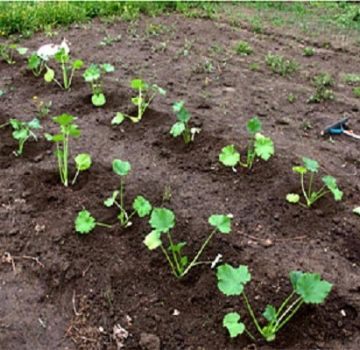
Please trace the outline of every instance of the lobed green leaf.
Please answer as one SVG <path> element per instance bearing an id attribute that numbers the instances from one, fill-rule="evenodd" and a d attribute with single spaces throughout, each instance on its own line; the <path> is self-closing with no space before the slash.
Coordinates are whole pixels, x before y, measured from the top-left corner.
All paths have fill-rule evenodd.
<path id="1" fill-rule="evenodd" d="M 208 220 L 209 224 L 216 228 L 219 232 L 227 234 L 231 232 L 231 216 L 227 215 L 223 215 L 215 214 L 213 215 L 211 215 Z"/>
<path id="2" fill-rule="evenodd" d="M 129 162 L 120 160 L 121 159 L 116 159 L 112 161 L 112 166 L 114 173 L 120 176 L 127 176 L 131 169 L 131 165 Z"/>
<path id="3" fill-rule="evenodd" d="M 162 233 L 166 233 L 175 226 L 175 217 L 174 213 L 170 210 L 166 208 L 155 208 L 152 212 L 149 223 L 150 223 L 150 225 L 153 229 Z"/>
<path id="4" fill-rule="evenodd" d="M 240 321 L 240 315 L 236 312 L 230 312 L 225 315 L 223 319 L 223 326 L 227 329 L 229 333 L 231 338 L 234 338 L 241 334 L 245 331 L 245 326 L 242 322 L 238 322 Z"/>
<path id="5" fill-rule="evenodd" d="M 248 267 L 244 265 L 240 265 L 237 269 L 228 264 L 223 264 L 217 268 L 217 272 L 218 286 L 219 290 L 224 294 L 228 296 L 240 295 L 243 291 L 244 287 L 251 279 L 251 275 L 248 270 Z"/>
<path id="6" fill-rule="evenodd" d="M 223 148 L 222 148 L 221 152 L 219 156 L 219 160 L 223 165 L 233 167 L 237 165 L 240 160 L 240 155 L 238 151 L 236 150 L 234 145 L 229 145 Z"/>

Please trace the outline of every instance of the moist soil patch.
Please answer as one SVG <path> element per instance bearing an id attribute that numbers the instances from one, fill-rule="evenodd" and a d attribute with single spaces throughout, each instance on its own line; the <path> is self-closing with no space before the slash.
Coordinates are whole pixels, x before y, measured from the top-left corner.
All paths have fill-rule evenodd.
<path id="1" fill-rule="evenodd" d="M 301 55 L 306 38 L 300 33 L 288 35 L 269 28 L 259 34 L 232 26 L 225 20 L 213 21 L 172 15 L 155 18 L 144 17 L 138 22 L 103 23 L 99 21 L 58 31 L 51 40 L 41 33 L 20 43 L 34 50 L 44 43 L 66 37 L 71 43 L 72 56 L 88 62 L 112 63 L 117 71 L 105 77 L 106 106 L 94 108 L 90 102 L 90 92 L 80 75 L 76 73 L 71 91 L 67 92 L 34 77 L 25 68 L 26 63 L 19 57 L 16 65 L 0 64 L 0 87 L 5 93 L 0 99 L 0 125 L 12 117 L 30 119 L 36 114 L 32 97 L 52 102 L 51 116 L 66 112 L 75 115 L 82 133 L 81 138 L 71 142 L 71 153 L 89 152 L 95 161 L 91 170 L 80 175 L 77 184 L 66 189 L 60 184 L 52 145 L 43 139 L 27 142 L 23 157 L 14 157 L 13 152 L 17 146 L 11 136 L 11 127 L 0 128 L 1 187 L 0 192 L 0 253 L 9 252 L 14 259 L 14 266 L 4 259 L 0 267 L 0 345 L 1 350 L 98 349 L 117 349 L 112 330 L 118 324 L 129 332 L 124 349 L 206 350 L 233 349 L 359 349 L 360 262 L 360 220 L 351 211 L 360 204 L 360 142 L 342 136 L 329 140 L 319 135 L 321 128 L 347 114 L 355 131 L 360 130 L 359 103 L 352 95 L 351 88 L 341 83 L 341 74 L 360 68 L 360 58 L 348 48 L 321 47 L 323 38 L 318 38 L 316 55 L 308 59 Z M 119 178 L 111 171 L 111 161 L 116 158 L 131 161 L 132 170 L 126 181 L 126 203 L 129 207 L 136 194 L 144 195 L 156 206 L 166 206 L 176 213 L 175 238 L 188 241 L 186 253 L 192 257 L 210 230 L 207 219 L 213 213 L 230 213 L 234 216 L 232 234 L 214 237 L 204 254 L 205 259 L 212 259 L 220 252 L 225 262 L 249 265 L 253 278 L 246 291 L 259 315 L 267 304 L 279 305 L 291 289 L 288 274 L 291 269 L 318 272 L 335 285 L 325 304 L 317 307 L 306 306 L 279 334 L 275 342 L 266 344 L 260 338 L 255 346 L 245 335 L 232 341 L 222 326 L 223 315 L 229 311 L 242 312 L 246 324 L 250 322 L 238 297 L 226 298 L 217 290 L 215 273 L 207 267 L 197 267 L 182 281 L 174 279 L 160 252 L 147 250 L 142 241 L 150 228 L 146 220 L 136 218 L 131 227 L 122 230 L 117 224 L 116 211 L 104 207 L 102 203 L 119 185 Z M 344 201 L 335 203 L 331 197 L 324 197 L 310 211 L 285 202 L 286 193 L 299 191 L 299 178 L 290 170 L 303 155 L 320 161 L 321 172 L 334 175 L 344 193 Z M 257 162 L 251 171 L 240 170 L 236 173 L 219 165 L 218 155 L 221 148 L 231 143 L 243 148 L 246 143 L 245 121 L 257 114 L 262 121 L 264 133 L 275 140 L 276 156 L 267 162 Z M 129 82 L 136 76 L 167 89 L 167 97 L 157 97 L 139 125 L 127 121 L 119 127 L 110 126 L 116 112 L 131 111 Z M 184 99 L 196 125 L 203 130 L 189 147 L 170 136 L 169 129 L 176 119 L 171 111 L 172 102 Z M 307 100 L 314 90 L 310 77 L 322 71 L 331 73 L 338 83 L 334 87 L 336 100 L 308 105 Z M 265 66 L 264 57 L 269 50 L 299 61 L 301 69 L 289 77 L 276 76 Z M 87 208 L 99 221 L 114 224 L 112 229 L 97 228 L 91 234 L 79 236 L 74 231 L 74 219 L 81 208 Z M 249 41 L 255 52 L 246 58 L 236 55 L 233 48 L 238 40 Z M 106 46 L 98 45 L 105 36 L 119 36 L 122 40 Z M 43 128 L 51 132 L 56 129 L 48 116 L 42 120 Z M 297 97 L 291 104 L 286 97 L 291 93 Z M 250 70 L 250 63 L 258 63 L 258 70 Z"/>

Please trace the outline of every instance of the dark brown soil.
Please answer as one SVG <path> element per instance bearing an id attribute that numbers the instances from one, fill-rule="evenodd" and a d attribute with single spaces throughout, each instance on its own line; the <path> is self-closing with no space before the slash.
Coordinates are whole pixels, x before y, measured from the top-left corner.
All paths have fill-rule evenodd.
<path id="1" fill-rule="evenodd" d="M 75 187 L 65 188 L 59 182 L 52 146 L 43 139 L 25 144 L 25 156 L 17 158 L 11 153 L 16 147 L 9 127 L 0 129 L 1 201 L 0 254 L 8 252 L 14 257 L 16 273 L 5 259 L 0 266 L 0 350 L 117 349 L 112 336 L 114 325 L 119 324 L 130 332 L 124 349 L 141 349 L 148 340 L 155 350 L 159 339 L 163 350 L 274 349 L 359 349 L 360 263 L 360 220 L 351 210 L 360 204 L 360 143 L 344 136 L 335 137 L 333 142 L 319 136 L 321 128 L 345 115 L 351 117 L 351 126 L 360 132 L 359 101 L 352 97 L 351 88 L 341 82 L 341 73 L 359 72 L 360 62 L 358 52 L 333 48 L 323 49 L 319 38 L 317 54 L 309 59 L 302 56 L 302 48 L 307 39 L 298 34 L 282 34 L 267 27 L 265 34 L 255 34 L 248 30 L 232 27 L 225 21 L 213 21 L 172 16 L 144 19 L 139 24 L 94 22 L 85 26 L 74 26 L 50 39 L 41 34 L 21 43 L 33 49 L 48 41 L 58 41 L 64 35 L 72 44 L 72 54 L 89 62 L 107 62 L 116 65 L 116 73 L 107 77 L 105 84 L 108 101 L 104 108 L 92 108 L 88 87 L 78 73 L 70 92 L 64 92 L 27 72 L 23 60 L 12 66 L 1 63 L 0 89 L 7 93 L 0 98 L 0 125 L 12 117 L 30 119 L 36 114 L 31 97 L 53 102 L 51 116 L 66 112 L 77 116 L 83 137 L 70 143 L 72 154 L 89 151 L 95 162 L 89 173 L 81 174 Z M 275 342 L 266 344 L 260 339 L 254 346 L 246 336 L 231 341 L 221 324 L 224 313 L 231 310 L 244 311 L 239 297 L 226 298 L 217 290 L 215 273 L 207 267 L 194 269 L 186 280 L 178 281 L 173 278 L 160 252 L 149 252 L 142 242 L 149 229 L 147 220 L 136 219 L 130 228 L 97 229 L 88 236 L 77 236 L 72 225 L 77 212 L 85 207 L 101 222 L 116 223 L 116 212 L 103 206 L 102 202 L 118 185 L 118 177 L 111 172 L 111 161 L 116 158 L 130 161 L 133 168 L 127 180 L 126 202 L 129 206 L 136 195 L 142 194 L 156 206 L 166 205 L 176 213 L 175 238 L 189 242 L 186 251 L 191 257 L 209 232 L 207 220 L 212 213 L 232 213 L 234 217 L 232 235 L 214 238 L 203 256 L 212 259 L 220 252 L 227 263 L 248 265 L 254 278 L 247 290 L 259 315 L 268 303 L 279 305 L 291 288 L 287 276 L 290 270 L 318 271 L 335 286 L 326 304 L 316 307 L 304 307 L 294 320 L 280 332 Z M 298 179 L 290 169 L 304 154 L 321 162 L 322 172 L 336 176 L 345 196 L 340 204 L 325 196 L 311 211 L 290 205 L 285 201 L 286 194 L 298 190 Z M 218 158 L 219 149 L 230 143 L 246 145 L 245 121 L 257 114 L 263 123 L 264 132 L 276 141 L 276 156 L 268 162 L 258 162 L 250 173 L 240 170 L 237 174 L 219 165 Z M 129 82 L 134 76 L 155 83 L 167 90 L 167 96 L 156 99 L 140 124 L 125 123 L 120 127 L 112 127 L 110 122 L 116 111 L 125 111 L 131 108 Z M 168 134 L 175 119 L 171 111 L 172 102 L 184 99 L 195 124 L 203 129 L 194 143 L 186 147 Z M 314 90 L 310 78 L 321 71 L 329 72 L 336 78 L 335 101 L 313 104 L 305 103 Z M 265 66 L 264 57 L 269 50 L 297 59 L 302 68 L 289 78 L 275 75 Z M 254 48 L 254 53 L 246 58 L 233 54 L 233 47 L 238 40 L 247 40 Z M 109 46 L 98 46 L 104 35 L 122 35 L 121 41 Z M 163 33 L 151 36 L 146 29 L 151 23 L 162 24 Z M 44 130 L 55 130 L 51 118 L 44 118 Z M 163 194 L 167 187 L 171 188 L 171 201 L 163 204 Z M 286 98 L 291 92 L 298 98 L 291 105 Z M 250 70 L 249 63 L 259 63 L 259 71 Z M 203 69 L 206 59 L 212 62 L 213 69 Z M 38 262 L 23 256 L 38 258 Z"/>

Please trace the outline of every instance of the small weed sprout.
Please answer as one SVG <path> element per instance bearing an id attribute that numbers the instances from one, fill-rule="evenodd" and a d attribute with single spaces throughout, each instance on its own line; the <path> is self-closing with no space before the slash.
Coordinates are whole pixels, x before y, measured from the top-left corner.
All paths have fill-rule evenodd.
<path id="1" fill-rule="evenodd" d="M 96 226 L 107 227 L 105 228 L 110 228 L 113 226 L 104 223 L 98 222 L 96 220 L 91 214 L 88 210 L 83 210 L 78 213 L 78 214 L 75 220 L 75 231 L 80 234 L 87 234 L 91 232 Z"/>
<path id="2" fill-rule="evenodd" d="M 62 82 L 55 78 L 55 70 L 45 63 L 46 72 L 44 76 L 45 81 L 49 83 L 54 81 L 59 87 L 65 90 L 70 89 L 75 71 L 81 69 L 85 63 L 81 59 L 71 60 L 70 54 L 66 52 L 64 48 L 61 48 L 54 56 L 55 61 L 60 64 L 62 75 Z"/>
<path id="3" fill-rule="evenodd" d="M 83 75 L 85 82 L 89 83 L 91 88 L 92 95 L 91 100 L 93 105 L 97 107 L 103 106 L 106 102 L 106 98 L 103 90 L 102 77 L 102 73 L 110 73 L 116 71 L 113 65 L 106 63 L 101 65 L 95 64 L 91 64 L 85 71 Z"/>
<path id="4" fill-rule="evenodd" d="M 290 93 L 287 97 L 288 102 L 292 104 L 293 103 L 295 102 L 297 98 L 296 97 L 293 93 Z"/>
<path id="5" fill-rule="evenodd" d="M 345 74 L 343 77 L 344 82 L 348 84 L 349 85 L 359 85 L 360 83 L 360 74 L 351 73 L 349 74 Z"/>
<path id="6" fill-rule="evenodd" d="M 202 264 L 210 264 L 213 262 L 205 261 L 199 261 L 199 259 L 207 245 L 216 233 L 229 234 L 231 231 L 231 215 L 211 215 L 208 220 L 213 229 L 204 242 L 191 262 L 189 262 L 188 257 L 182 254 L 182 249 L 186 246 L 186 242 L 174 243 L 171 232 L 175 225 L 175 216 L 173 212 L 166 208 L 154 208 L 149 221 L 152 231 L 144 238 L 144 243 L 150 251 L 159 248 L 160 248 L 166 259 L 175 277 L 181 278 L 188 274 L 191 269 L 196 266 Z M 166 235 L 169 246 L 167 248 L 163 246 L 162 235 Z"/>
<path id="7" fill-rule="evenodd" d="M 313 82 L 316 88 L 315 92 L 308 100 L 309 103 L 318 103 L 322 101 L 331 100 L 335 98 L 334 92 L 329 88 L 334 85 L 334 81 L 331 75 L 327 73 L 322 73 L 318 75 L 317 75 L 313 78 Z"/>
<path id="8" fill-rule="evenodd" d="M 8 64 L 15 64 L 16 62 L 14 59 L 14 54 L 17 53 L 21 55 L 25 55 L 28 50 L 28 49 L 24 47 L 20 47 L 19 48 L 17 44 L 12 44 L 0 43 L 0 59 L 4 61 Z"/>
<path id="9" fill-rule="evenodd" d="M 314 190 L 314 185 L 315 177 L 318 172 L 319 168 L 319 163 L 315 160 L 308 158 L 304 157 L 302 158 L 303 166 L 294 166 L 292 169 L 294 172 L 300 175 L 300 180 L 302 193 L 305 200 L 305 205 L 300 200 L 300 195 L 292 193 L 290 193 L 286 196 L 286 200 L 290 203 L 297 204 L 309 208 L 318 200 L 322 197 L 329 193 L 331 193 L 336 201 L 340 201 L 343 196 L 343 192 L 338 188 L 336 179 L 332 176 L 328 175 L 322 177 L 323 186 L 318 190 Z M 305 181 L 305 177 L 306 173 L 310 175 L 307 187 Z"/>
<path id="10" fill-rule="evenodd" d="M 59 125 L 61 131 L 57 134 L 53 135 L 45 133 L 45 138 L 49 141 L 56 143 L 56 149 L 55 153 L 57 160 L 60 179 L 63 185 L 67 187 L 69 184 L 69 172 L 68 168 L 69 148 L 69 143 L 70 137 L 77 138 L 80 136 L 80 131 L 77 125 L 73 123 L 76 118 L 74 116 L 67 114 L 63 114 L 52 118 L 54 122 Z M 76 168 L 77 170 L 74 178 L 71 184 L 74 184 L 77 178 L 79 172 L 86 170 L 91 166 L 91 160 L 90 155 L 86 154 L 80 154 L 75 157 Z"/>
<path id="11" fill-rule="evenodd" d="M 195 135 L 202 130 L 199 128 L 190 128 L 188 124 L 191 118 L 191 116 L 187 109 L 184 106 L 184 101 L 180 101 L 173 104 L 173 110 L 176 115 L 178 121 L 172 126 L 170 133 L 174 138 L 182 135 L 185 145 L 193 141 L 194 141 Z"/>
<path id="12" fill-rule="evenodd" d="M 315 49 L 310 47 L 305 47 L 303 50 L 303 56 L 308 57 L 314 56 L 315 54 Z"/>
<path id="13" fill-rule="evenodd" d="M 247 149 L 247 153 L 245 162 L 241 161 L 241 157 L 239 152 L 236 149 L 234 145 L 229 145 L 223 148 L 219 156 L 219 160 L 223 165 L 234 168 L 238 164 L 245 168 L 251 169 L 255 161 L 256 157 L 258 157 L 266 161 L 275 153 L 274 145 L 272 139 L 261 134 L 262 125 L 258 117 L 254 117 L 247 122 L 247 129 L 250 135 L 250 139 L 248 143 Z"/>
<path id="14" fill-rule="evenodd" d="M 241 42 L 238 42 L 235 48 L 235 52 L 239 55 L 243 56 L 247 56 L 253 53 L 253 49 L 250 45 L 250 44 L 244 41 L 239 41 Z"/>
<path id="15" fill-rule="evenodd" d="M 17 119 L 13 118 L 9 120 L 9 123 L 13 129 L 12 136 L 17 142 L 18 140 L 19 147 L 18 145 L 18 150 L 13 153 L 17 156 L 23 155 L 23 151 L 24 145 L 29 138 L 33 138 L 36 142 L 37 141 L 37 137 L 33 130 L 37 130 L 41 128 L 40 121 L 36 118 L 28 122 L 21 121 Z"/>
<path id="16" fill-rule="evenodd" d="M 120 160 L 121 159 L 115 159 L 112 164 L 113 172 L 119 176 L 120 176 L 120 185 L 119 190 L 113 191 L 112 195 L 103 202 L 106 207 L 111 207 L 115 205 L 119 210 L 118 218 L 122 227 L 128 227 L 132 224 L 130 220 L 136 213 L 140 218 L 142 218 L 150 214 L 152 207 L 149 201 L 142 196 L 137 196 L 133 202 L 133 210 L 130 214 L 126 211 L 124 202 L 125 184 L 125 178 L 131 170 L 131 165 L 129 162 Z"/>
<path id="17" fill-rule="evenodd" d="M 316 273 L 305 273 L 298 271 L 294 271 L 290 272 L 289 276 L 293 290 L 277 310 L 273 305 L 267 305 L 262 315 L 267 322 L 266 326 L 261 326 L 249 301 L 244 289 L 246 284 L 251 281 L 251 275 L 246 265 L 241 265 L 236 268 L 228 264 L 223 264 L 217 268 L 218 289 L 226 296 L 240 296 L 247 311 L 256 329 L 263 338 L 269 342 L 275 340 L 277 334 L 294 316 L 303 304 L 313 304 L 315 305 L 324 303 L 332 288 L 332 284 L 322 279 L 320 275 Z M 225 315 L 223 319 L 223 325 L 228 331 L 232 339 L 245 332 L 254 342 L 254 336 L 241 320 L 241 316 L 236 312 L 230 312 Z"/>
<path id="18" fill-rule="evenodd" d="M 273 55 L 270 51 L 266 56 L 265 58 L 266 64 L 270 67 L 273 72 L 282 76 L 290 75 L 291 74 L 298 70 L 299 64 L 294 61 L 290 59 L 287 59 L 280 55 L 274 54 Z"/>
<path id="19" fill-rule="evenodd" d="M 149 84 L 140 79 L 135 79 L 131 81 L 131 88 L 137 92 L 137 96 L 133 97 L 131 100 L 133 104 L 137 107 L 137 116 L 130 116 L 123 113 L 118 112 L 114 118 L 113 118 L 111 123 L 114 125 L 118 125 L 122 123 L 126 118 L 130 119 L 134 123 L 140 122 L 145 112 L 157 94 L 164 95 L 166 94 L 166 91 L 157 85 L 155 84 Z"/>

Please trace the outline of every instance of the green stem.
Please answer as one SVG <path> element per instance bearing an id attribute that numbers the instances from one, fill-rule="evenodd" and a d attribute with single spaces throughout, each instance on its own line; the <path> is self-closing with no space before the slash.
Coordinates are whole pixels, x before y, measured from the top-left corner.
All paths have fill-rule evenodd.
<path id="1" fill-rule="evenodd" d="M 283 317 L 292 309 L 293 309 L 289 316 L 281 323 L 277 326 L 276 331 L 277 332 L 284 326 L 285 326 L 288 321 L 292 318 L 302 305 L 304 302 L 302 298 L 300 297 L 297 299 L 296 299 L 294 303 L 290 305 L 291 306 L 287 309 L 279 320 L 278 322 L 280 322 Z M 292 308 L 295 307 L 294 309 Z"/>
<path id="2" fill-rule="evenodd" d="M 64 61 L 62 61 L 62 69 L 63 75 L 64 89 L 67 90 L 69 88 L 68 83 L 67 73 L 67 69 Z"/>
<path id="3" fill-rule="evenodd" d="M 170 245 L 173 258 L 176 265 L 177 271 L 178 271 L 177 276 L 179 276 L 181 277 L 183 272 L 178 261 L 178 259 L 175 252 L 173 248 L 174 245 L 172 240 L 170 232 L 167 233 L 167 234 Z"/>
<path id="4" fill-rule="evenodd" d="M 185 270 L 181 275 L 182 277 L 185 276 L 196 263 L 197 261 L 200 257 L 205 248 L 210 241 L 214 235 L 216 231 L 216 229 L 214 229 L 207 238 L 194 258 Z"/>
<path id="5" fill-rule="evenodd" d="M 243 296 L 242 300 L 243 300 L 246 307 L 252 319 L 255 326 L 259 333 L 263 336 L 263 333 L 261 328 L 258 322 L 256 317 L 255 316 L 251 306 L 249 302 L 245 292 L 243 290 L 242 296 Z"/>
<path id="6" fill-rule="evenodd" d="M 76 173 L 72 181 L 72 185 L 74 185 L 80 172 L 80 171 L 81 170 L 77 169 Z"/>
<path id="7" fill-rule="evenodd" d="M 63 168 L 62 161 L 61 150 L 58 143 L 56 143 L 57 152 L 56 153 L 58 164 L 59 172 L 62 185 L 63 184 L 64 184 Z"/>
<path id="8" fill-rule="evenodd" d="M 10 124 L 8 123 L 10 122 L 6 122 L 6 123 L 0 125 L 0 128 L 2 128 Z"/>
<path id="9" fill-rule="evenodd" d="M 245 326 L 245 333 L 254 341 L 256 341 L 256 339 L 252 334 L 250 331 L 249 332 Z"/>
<path id="10" fill-rule="evenodd" d="M 304 197 L 306 199 L 306 203 L 309 208 L 311 205 L 311 203 L 308 196 L 307 195 L 304 184 L 304 174 L 300 174 L 301 180 L 301 186 Z"/>
<path id="11" fill-rule="evenodd" d="M 166 250 L 163 246 L 162 244 L 161 247 L 160 245 L 162 251 L 166 258 L 171 268 L 172 272 L 177 278 L 179 277 L 177 273 L 174 265 L 171 260 L 169 255 L 168 254 Z"/>
<path id="12" fill-rule="evenodd" d="M 285 300 L 279 308 L 276 314 L 276 319 L 280 315 L 282 311 L 294 295 L 295 293 L 295 291 L 292 291 L 291 293 Z"/>
<path id="13" fill-rule="evenodd" d="M 313 180 L 314 176 L 314 173 L 311 173 L 309 184 L 308 195 L 309 199 L 311 197 L 312 189 Z"/>
<path id="14" fill-rule="evenodd" d="M 112 225 L 99 222 L 96 222 L 96 225 L 102 227 L 108 228 L 112 228 Z"/>
<path id="15" fill-rule="evenodd" d="M 69 140 L 69 136 L 67 132 L 65 135 L 63 147 L 64 147 L 63 152 L 63 164 L 64 180 L 64 184 L 67 188 L 68 184 L 68 154 Z"/>

